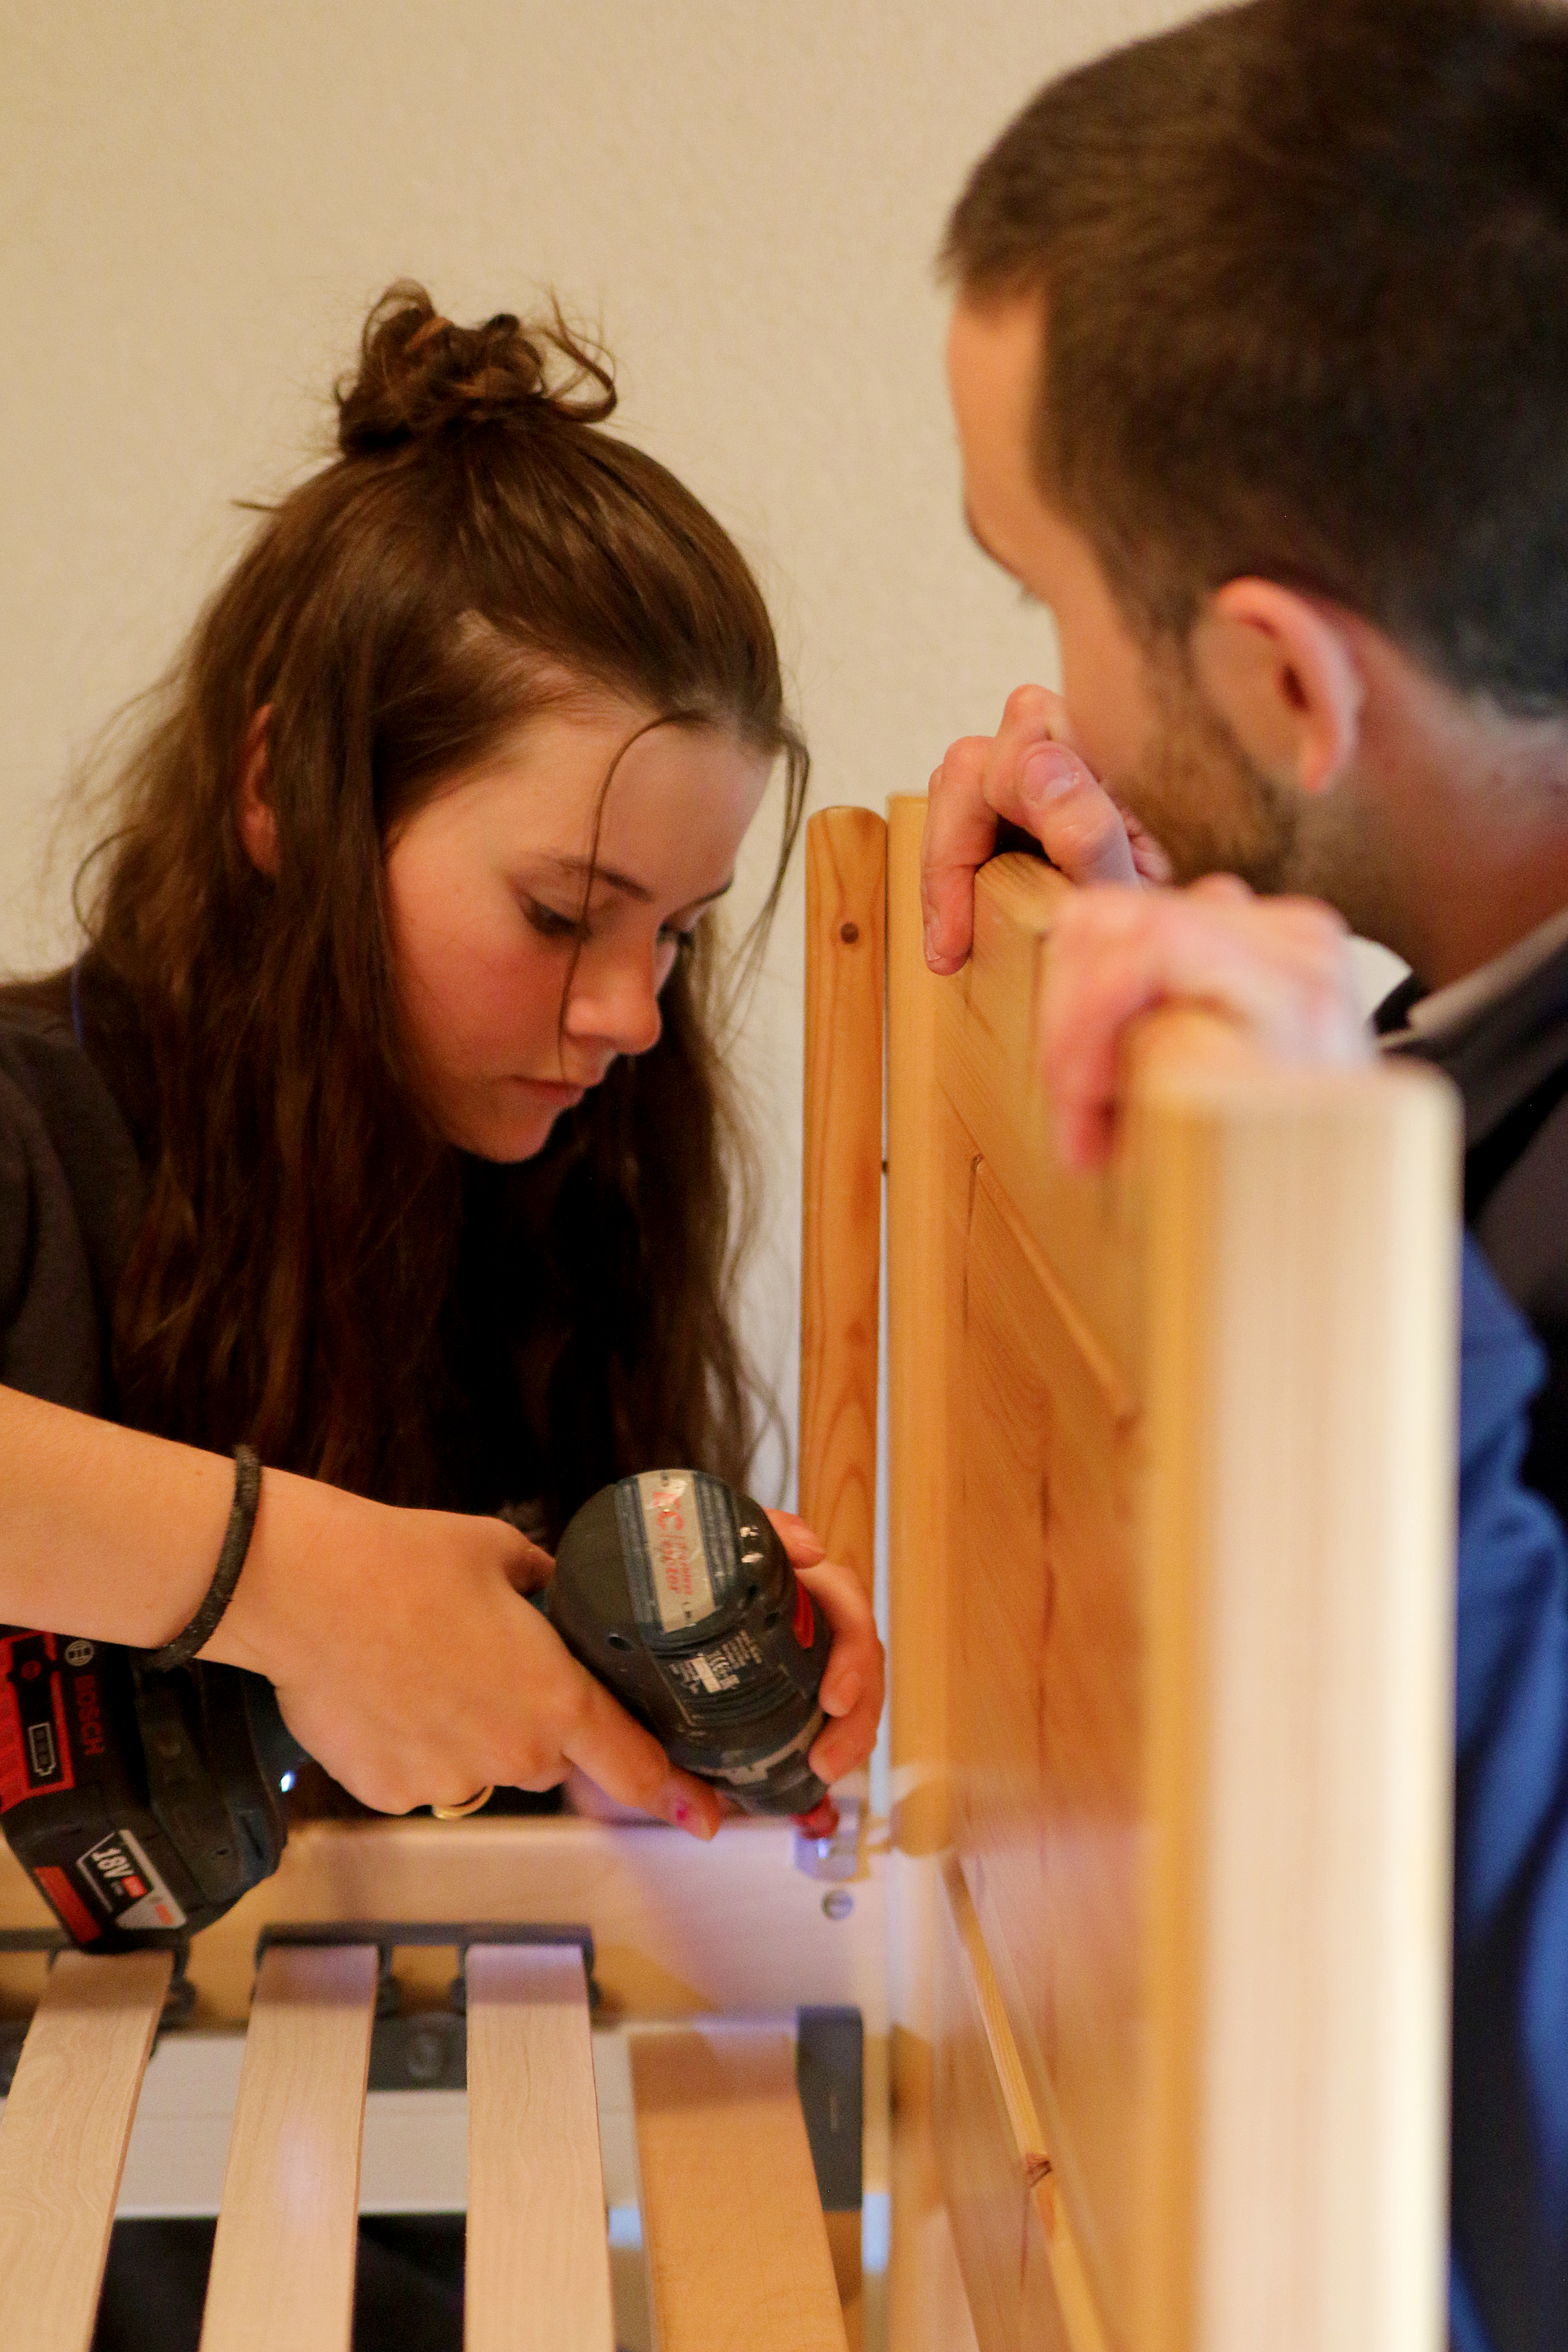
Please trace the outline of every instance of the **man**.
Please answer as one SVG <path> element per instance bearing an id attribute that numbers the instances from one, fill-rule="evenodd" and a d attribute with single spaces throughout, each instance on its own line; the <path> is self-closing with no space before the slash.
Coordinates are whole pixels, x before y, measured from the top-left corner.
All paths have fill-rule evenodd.
<path id="1" fill-rule="evenodd" d="M 932 781 L 926 854 L 927 952 L 935 971 L 955 971 L 969 950 L 973 876 L 1003 820 L 1025 825 L 1086 889 L 1055 944 L 1041 1038 L 1069 1160 L 1103 1157 L 1114 1116 L 1118 1034 L 1140 1009 L 1181 993 L 1226 1003 L 1288 1054 L 1348 1059 L 1369 1051 L 1357 1014 L 1345 925 L 1387 943 L 1413 970 L 1385 1013 L 1394 1044 L 1447 1067 L 1466 1099 L 1468 1245 L 1461 1429 L 1452 2331 L 1463 2352 L 1568 2344 L 1568 16 L 1529 0 L 1254 0 L 1103 59 L 1042 92 L 978 168 L 951 222 L 945 261 L 957 288 L 949 364 L 971 528 L 983 547 L 1055 614 L 1064 691 L 1016 693 L 997 735 L 953 745 Z M 1537 1324 L 1544 1359 L 1504 1292 Z"/>

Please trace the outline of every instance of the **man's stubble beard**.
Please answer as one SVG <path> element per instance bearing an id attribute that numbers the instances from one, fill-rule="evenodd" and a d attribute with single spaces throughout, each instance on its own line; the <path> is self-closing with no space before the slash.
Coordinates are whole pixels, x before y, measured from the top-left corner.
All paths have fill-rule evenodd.
<path id="1" fill-rule="evenodd" d="M 1155 749 L 1140 772 L 1108 781 L 1113 793 L 1152 834 L 1171 860 L 1174 880 L 1185 884 L 1219 871 L 1237 875 L 1259 895 L 1300 894 L 1317 898 L 1335 907 L 1356 931 L 1381 937 L 1386 893 L 1379 889 L 1371 845 L 1357 837 L 1353 802 L 1344 792 L 1312 796 L 1272 778 L 1249 760 L 1223 718 L 1204 697 L 1185 665 L 1166 654 L 1154 667 Z"/>

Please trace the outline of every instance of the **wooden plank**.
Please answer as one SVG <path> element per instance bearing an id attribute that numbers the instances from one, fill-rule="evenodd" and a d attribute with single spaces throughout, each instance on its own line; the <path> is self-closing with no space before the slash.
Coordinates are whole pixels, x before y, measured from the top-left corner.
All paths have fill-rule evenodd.
<path id="1" fill-rule="evenodd" d="M 935 2053 L 928 2032 L 919 2034 L 900 2026 L 894 2028 L 890 2052 L 894 2126 L 891 2144 L 892 2236 L 888 2279 L 886 2341 L 892 2352 L 978 2352 L 972 2314 L 959 2263 L 949 2214 L 937 2166 L 933 2123 Z M 906 1858 L 907 1870 L 936 1875 L 935 1859 Z M 936 1906 L 930 1906 L 934 1933 Z"/>
<path id="2" fill-rule="evenodd" d="M 852 1567 L 870 1593 L 875 1580 L 875 1510 L 881 1192 L 886 827 L 883 818 L 862 807 L 841 807 L 816 814 L 806 828 L 806 924 L 799 1508 L 835 1558 Z"/>
<path id="3" fill-rule="evenodd" d="M 1033 859 L 1013 855 L 993 862 L 977 877 L 973 950 L 961 974 L 941 985 L 937 1080 L 1040 1254 L 1062 1318 L 1071 1325 L 1086 1361 L 1104 1387 L 1113 1412 L 1130 1412 L 1138 1383 L 1135 1259 L 1125 1247 L 1126 1226 L 1118 1170 L 1088 1176 L 1068 1173 L 1058 1162 L 1052 1144 L 1048 1111 L 1038 1081 L 1034 1026 L 1045 950 L 1057 912 L 1072 887 L 1054 870 Z"/>
<path id="4" fill-rule="evenodd" d="M 474 1946 L 467 1954 L 469 2158 L 465 2315 L 466 2352 L 614 2352 L 615 2340 L 605 2211 L 585 1975 L 580 1952 L 573 1948 Z"/>
<path id="5" fill-rule="evenodd" d="M 1032 2198 L 1043 2232 L 1066 2228 L 1113 2338 L 1141 2352 L 1432 2350 L 1441 2330 L 1456 1125 L 1447 1092 L 1425 1072 L 1289 1073 L 1211 1014 L 1170 1011 L 1144 1024 L 1129 1048 L 1130 1115 L 1113 1169 L 1088 1183 L 1057 1171 L 1035 1069 L 1033 1020 L 1060 878 L 1005 860 L 979 880 L 974 960 L 939 1010 L 936 1083 L 979 1164 L 946 1168 L 947 1230 L 963 1224 L 965 1283 L 948 1313 L 962 1441 L 963 1540 L 950 1553 L 956 1825 L 990 1988 L 1053 2162 Z M 979 2089 L 954 2095 L 965 2125 Z"/>
<path id="6" fill-rule="evenodd" d="M 264 1953 L 258 1978 L 216 2239 L 201 2341 L 203 2352 L 347 2352 L 352 2332 L 360 2156 L 378 1958 L 373 1947 L 271 1947 Z"/>
<path id="7" fill-rule="evenodd" d="M 613 1825 L 582 1817 L 480 1816 L 450 1824 L 420 1818 L 308 1822 L 293 1831 L 279 1871 L 194 1941 L 189 1966 L 200 2025 L 243 2024 L 249 2010 L 257 1936 L 268 1922 L 385 1919 L 593 1923 L 596 1948 L 595 1975 L 608 2016 L 660 2018 L 707 2011 L 783 2014 L 804 2003 L 858 2005 L 872 2034 L 885 2020 L 884 1857 L 864 1848 L 849 1916 L 825 1916 L 821 1885 L 794 1867 L 794 1825 L 750 1819 L 729 1820 L 707 1846 L 664 1824 Z M 7 1848 L 0 1844 L 0 1926 L 52 1926 L 52 1916 Z M 408 1950 L 398 1957 L 399 1979 L 440 2006 L 453 1970 L 450 1952 Z"/>
<path id="8" fill-rule="evenodd" d="M 962 1877 L 951 1861 L 944 1868 L 938 1970 L 937 2125 L 947 2199 L 982 2352 L 1107 2352 L 1108 2341 L 1067 2216 L 1057 2198 L 1047 2143 L 1009 2031 L 983 1938 Z"/>
<path id="9" fill-rule="evenodd" d="M 947 1201 L 963 1195 L 973 1147 L 934 1087 L 939 1008 L 947 983 L 932 976 L 924 962 L 919 877 L 926 801 L 906 795 L 889 803 L 888 927 L 889 1616 L 890 1744 L 894 1782 L 892 1833 L 900 1852 L 937 1853 L 948 1843 L 947 1794 L 950 1561 L 958 1519 L 958 1453 L 952 1444 L 955 1329 L 962 1328 L 963 1221 L 949 1229 Z"/>
<path id="10" fill-rule="evenodd" d="M 954 2352 L 973 2332 L 942 2192 L 932 2124 L 934 1962 L 938 1907 L 936 1859 L 951 1839 L 949 1714 L 953 1546 L 961 1523 L 957 1413 L 967 1185 L 974 1147 L 934 1082 L 942 998 L 952 984 L 935 978 L 925 965 L 919 882 L 925 797 L 900 796 L 889 801 L 888 911 L 889 1652 L 891 1785 L 888 1955 L 892 2082 L 889 2341 L 901 2352 Z"/>
<path id="11" fill-rule="evenodd" d="M 85 2352 L 91 2339 L 117 2195 L 139 2091 L 172 1973 L 172 1955 L 158 1951 L 100 1958 L 67 1951 L 55 1962 L 26 2041 L 0 2125 L 0 2342 L 7 2352 Z"/>
<path id="12" fill-rule="evenodd" d="M 1253 1077 L 1181 1061 L 1168 1036 L 1144 1051 L 1132 1147 L 1147 1223 L 1151 1921 L 1144 1956 L 1152 2074 L 1143 2180 L 1150 2230 L 1137 2339 L 1152 2347 L 1242 2352 L 1266 2340 L 1281 2352 L 1431 2352 L 1442 2334 L 1456 1334 L 1458 1108 L 1443 1083 L 1415 1069 Z"/>
<path id="13" fill-rule="evenodd" d="M 846 2352 L 845 2326 L 795 2084 L 793 2042 L 786 2032 L 766 2028 L 715 2027 L 633 2036 L 631 2052 L 642 2189 L 642 2209 L 658 2352 Z"/>
<path id="14" fill-rule="evenodd" d="M 1042 1281 L 1038 1256 L 1015 1229 L 1003 1196 L 984 1164 L 974 1179 L 966 1257 L 965 1383 L 961 1418 L 964 1540 L 955 1640 L 955 1833 L 1036 2102 L 1047 2119 L 1058 2178 L 1113 2325 L 1124 2326 L 1130 2309 L 1139 2210 L 1135 2193 L 1144 2030 L 1140 1974 L 1142 1777 L 1142 1600 L 1136 1540 L 1134 1429 L 1116 1418 Z"/>

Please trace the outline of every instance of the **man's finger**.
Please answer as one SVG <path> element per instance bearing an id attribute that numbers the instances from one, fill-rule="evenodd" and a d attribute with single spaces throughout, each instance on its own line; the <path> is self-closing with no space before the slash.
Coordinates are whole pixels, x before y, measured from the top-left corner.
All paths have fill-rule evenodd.
<path id="1" fill-rule="evenodd" d="M 991 739 L 975 737 L 953 744 L 931 779 L 921 855 L 921 890 L 926 959 L 932 971 L 944 973 L 958 970 L 967 958 L 973 936 L 973 879 L 975 870 L 993 854 L 998 820 L 985 800 L 983 778 Z"/>

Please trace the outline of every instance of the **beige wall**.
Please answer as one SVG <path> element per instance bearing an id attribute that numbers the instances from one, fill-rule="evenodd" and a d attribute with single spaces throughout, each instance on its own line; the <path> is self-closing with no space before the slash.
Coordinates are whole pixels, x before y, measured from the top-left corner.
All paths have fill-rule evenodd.
<path id="1" fill-rule="evenodd" d="M 229 502 L 278 489 L 324 446 L 324 396 L 369 299 L 395 274 L 417 274 L 456 316 L 523 306 L 544 285 L 600 321 L 621 366 L 624 428 L 686 476 L 759 562 L 816 758 L 815 803 L 920 789 L 949 739 L 992 724 L 1010 685 L 1050 669 L 1047 630 L 964 539 L 939 360 L 944 310 L 930 267 L 943 216 L 969 163 L 1037 82 L 1067 62 L 1188 10 L 1174 0 L 0 0 L 0 963 L 24 967 L 68 952 L 68 853 L 40 880 L 46 838 L 66 775 L 112 709 L 159 670 L 246 527 Z M 777 1178 L 768 1252 L 754 1284 L 753 1339 L 786 1393 L 791 1383 L 798 1139 L 799 894 L 787 900 L 746 1043 Z"/>

